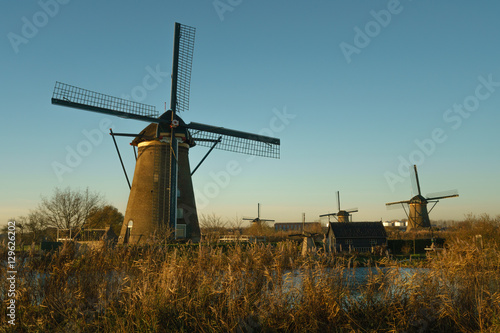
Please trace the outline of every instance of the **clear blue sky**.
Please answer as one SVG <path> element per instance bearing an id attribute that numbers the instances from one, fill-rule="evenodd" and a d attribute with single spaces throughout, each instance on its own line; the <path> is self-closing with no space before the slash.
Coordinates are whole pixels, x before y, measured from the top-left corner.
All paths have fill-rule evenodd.
<path id="1" fill-rule="evenodd" d="M 169 100 L 173 29 L 175 21 L 197 28 L 192 72 L 190 110 L 181 115 L 186 122 L 194 121 L 250 132 L 272 133 L 281 139 L 281 160 L 255 158 L 224 151 L 214 151 L 193 177 L 200 213 L 212 213 L 229 218 L 257 215 L 257 202 L 262 203 L 262 217 L 283 221 L 300 221 L 304 211 L 309 222 L 326 213 L 336 211 L 335 191 L 340 190 L 343 208 L 359 207 L 354 221 L 404 218 L 403 210 L 386 210 L 385 202 L 409 199 L 413 193 L 401 159 L 418 164 L 423 194 L 457 189 L 461 197 L 442 200 L 431 213 L 431 219 L 462 219 L 466 213 L 499 215 L 500 124 L 500 4 L 495 2 L 442 1 L 268 1 L 226 0 L 118 1 L 45 0 L 29 2 L 3 1 L 0 5 L 0 53 L 1 134 L 0 223 L 27 213 L 39 203 L 41 195 L 50 195 L 55 187 L 86 188 L 101 193 L 124 214 L 129 192 L 110 136 L 106 132 L 90 141 L 84 134 L 100 132 L 100 122 L 110 122 L 116 132 L 138 132 L 148 124 L 55 106 L 50 103 L 55 80 L 118 97 L 129 95 L 136 100 L 163 109 L 164 102 Z M 119 138 L 119 143 L 130 177 L 135 169 L 130 139 Z M 57 176 L 53 164 L 67 165 L 68 150 L 86 153 L 72 163 L 71 171 Z M 190 151 L 191 165 L 196 165 L 208 149 L 197 146 Z M 228 164 L 238 163 L 237 173 L 224 178 Z M 148 90 L 143 83 L 150 71 L 157 72 L 156 79 L 147 81 Z"/>

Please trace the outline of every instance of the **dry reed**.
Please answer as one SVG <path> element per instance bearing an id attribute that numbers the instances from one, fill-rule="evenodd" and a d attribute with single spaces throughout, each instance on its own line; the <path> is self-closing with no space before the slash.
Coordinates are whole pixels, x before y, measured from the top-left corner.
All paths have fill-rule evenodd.
<path id="1" fill-rule="evenodd" d="M 396 266 L 370 269 L 362 284 L 352 279 L 355 263 L 352 257 L 335 257 L 322 253 L 301 257 L 297 246 L 291 242 L 282 242 L 275 246 L 266 245 L 236 246 L 228 248 L 201 245 L 196 246 L 162 247 L 158 246 L 126 247 L 89 251 L 79 255 L 69 244 L 57 252 L 38 255 L 28 255 L 18 267 L 17 283 L 18 299 L 16 329 L 8 328 L 5 305 L 0 312 L 2 330 L 20 332 L 172 332 L 423 332 L 500 332 L 500 253 L 496 245 L 480 249 L 472 242 L 458 241 L 439 257 L 428 261 L 426 268 L 408 269 Z M 0 286 L 4 291 L 7 283 L 2 278 Z"/>

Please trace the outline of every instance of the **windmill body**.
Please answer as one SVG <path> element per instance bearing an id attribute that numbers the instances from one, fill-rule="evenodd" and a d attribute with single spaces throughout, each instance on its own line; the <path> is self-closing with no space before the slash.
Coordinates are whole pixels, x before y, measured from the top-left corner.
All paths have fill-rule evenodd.
<path id="1" fill-rule="evenodd" d="M 415 183 L 417 188 L 416 190 L 418 194 L 413 197 L 409 200 L 387 203 L 385 204 L 388 206 L 401 204 L 402 206 L 407 205 L 409 209 L 407 213 L 408 220 L 407 227 L 407 231 L 417 228 L 431 228 L 431 223 L 429 217 L 430 210 L 428 210 L 427 205 L 431 202 L 435 204 L 432 206 L 431 210 L 440 199 L 455 197 L 460 196 L 456 193 L 453 193 L 437 195 L 431 195 L 427 197 L 427 198 L 421 195 L 420 183 L 419 182 L 417 168 L 414 164 Z"/>
<path id="2" fill-rule="evenodd" d="M 193 122 L 187 124 L 178 116 L 178 112 L 187 110 L 189 106 L 189 90 L 195 28 L 175 23 L 170 109 L 158 117 L 155 107 L 106 95 L 58 82 L 57 81 L 52 98 L 53 104 L 137 120 L 151 123 L 138 134 L 112 133 L 113 137 L 118 136 L 135 137 L 131 144 L 138 149 L 135 171 L 120 237 L 122 243 L 144 243 L 169 238 L 185 238 L 199 242 L 200 232 L 191 177 L 192 173 L 189 162 L 189 149 L 196 145 L 211 147 L 196 169 L 214 148 L 263 157 L 279 158 L 280 139 Z"/>
<path id="3" fill-rule="evenodd" d="M 196 242 L 200 240 L 200 231 L 197 214 L 188 156 L 189 150 L 194 144 L 189 132 L 185 130 L 176 132 L 177 156 L 177 171 L 176 224 L 169 224 L 171 212 L 169 202 L 169 187 L 171 156 L 170 152 L 172 148 L 170 134 L 167 128 L 158 128 L 158 124 L 151 124 L 142 131 L 142 135 L 135 138 L 131 144 L 138 147 L 138 153 L 132 186 L 125 214 L 124 222 L 121 230 L 120 241 L 127 243 L 136 243 L 152 241 L 170 236 L 170 234 L 175 233 L 175 238 L 186 238 Z M 148 140 L 141 137 L 153 137 L 158 130 L 161 139 Z M 161 116 L 167 119 L 171 116 L 171 110 Z M 176 121 L 184 123 L 177 115 Z"/>
<path id="4" fill-rule="evenodd" d="M 336 214 L 336 215 L 338 222 L 342 223 L 346 223 L 349 222 L 349 218 L 351 215 L 350 213 L 344 210 L 339 210 Z"/>
<path id="5" fill-rule="evenodd" d="M 424 197 L 420 195 L 415 195 L 409 202 L 409 208 L 408 225 L 409 229 L 414 228 L 430 228 L 431 226 L 427 207 L 428 201 Z"/>

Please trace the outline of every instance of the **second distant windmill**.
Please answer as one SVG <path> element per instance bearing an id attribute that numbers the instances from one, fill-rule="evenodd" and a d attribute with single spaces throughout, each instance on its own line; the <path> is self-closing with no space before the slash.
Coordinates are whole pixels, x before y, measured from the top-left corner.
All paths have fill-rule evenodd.
<path id="1" fill-rule="evenodd" d="M 266 219 L 261 219 L 260 216 L 260 203 L 258 203 L 258 213 L 256 218 L 243 218 L 243 220 L 247 220 L 251 221 L 252 225 L 259 225 L 263 222 L 273 222 L 276 220 Z"/>
<path id="2" fill-rule="evenodd" d="M 352 214 L 350 213 L 358 212 L 358 209 L 356 208 L 341 210 L 340 205 L 340 196 L 339 191 L 336 192 L 337 196 L 337 206 L 338 212 L 336 213 L 332 213 L 320 215 L 320 217 L 323 217 L 328 216 L 329 220 L 332 215 L 338 222 L 346 223 L 347 222 L 352 222 Z"/>

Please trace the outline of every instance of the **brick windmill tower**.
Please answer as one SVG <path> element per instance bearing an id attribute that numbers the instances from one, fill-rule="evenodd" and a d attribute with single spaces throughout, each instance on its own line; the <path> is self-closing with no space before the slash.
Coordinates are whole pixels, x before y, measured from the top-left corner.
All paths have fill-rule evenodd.
<path id="1" fill-rule="evenodd" d="M 188 152 L 195 145 L 211 147 L 200 163 L 200 165 L 214 148 L 263 157 L 279 158 L 280 139 L 193 122 L 187 124 L 177 115 L 181 111 L 187 111 L 189 107 L 189 94 L 195 31 L 193 27 L 175 23 L 170 109 L 160 116 L 155 107 L 94 92 L 59 82 L 56 83 L 52 99 L 53 104 L 147 122 L 151 123 L 138 134 L 110 133 L 114 136 L 125 136 L 134 137 L 131 144 L 138 149 L 137 160 L 124 220 L 120 236 L 120 242 L 133 244 L 151 242 L 166 239 L 189 239 L 193 241 L 200 241 L 200 231 L 192 183 Z"/>

